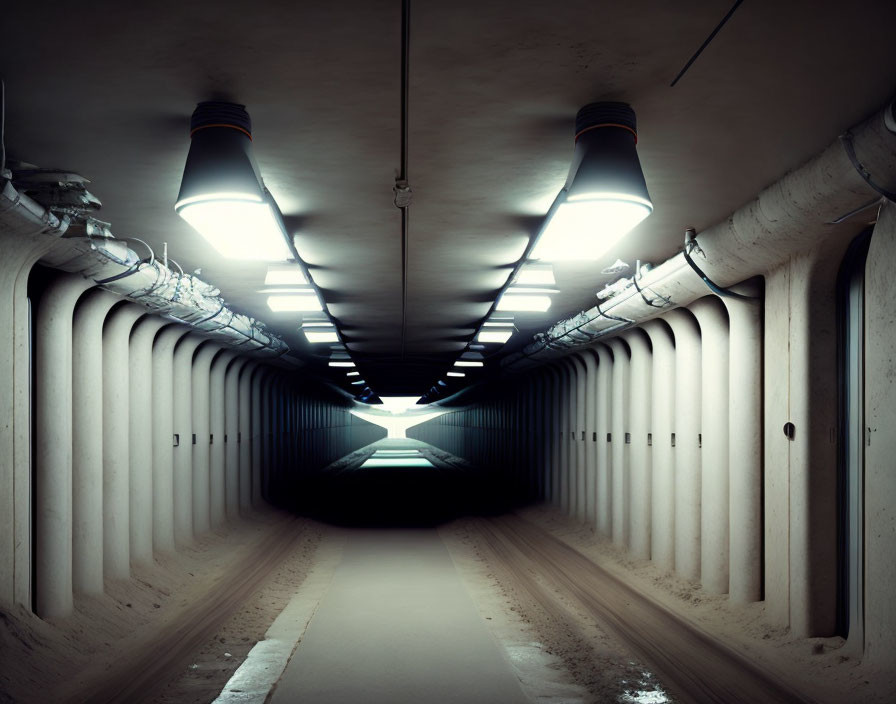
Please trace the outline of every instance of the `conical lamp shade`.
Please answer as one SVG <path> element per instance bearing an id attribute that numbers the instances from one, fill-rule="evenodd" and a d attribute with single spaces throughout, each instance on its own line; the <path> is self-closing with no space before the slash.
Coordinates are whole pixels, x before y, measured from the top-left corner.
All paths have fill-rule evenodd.
<path id="1" fill-rule="evenodd" d="M 652 212 L 653 208 L 636 150 L 635 114 L 628 105 L 621 103 L 594 103 L 582 109 L 577 117 L 577 135 L 573 162 L 567 182 L 533 252 L 533 258 L 550 261 L 598 259 L 608 252 L 617 242 Z"/>
<path id="2" fill-rule="evenodd" d="M 198 104 L 191 121 L 191 143 L 175 210 L 224 257 L 275 261 L 289 259 L 291 254 L 277 210 L 263 185 L 252 153 L 251 122 L 243 106 L 229 103 L 207 102 Z"/>

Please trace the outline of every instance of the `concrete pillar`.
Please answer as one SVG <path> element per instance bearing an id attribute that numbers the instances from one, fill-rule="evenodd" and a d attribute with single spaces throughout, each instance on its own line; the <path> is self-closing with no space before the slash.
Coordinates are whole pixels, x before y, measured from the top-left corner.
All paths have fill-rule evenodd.
<path id="1" fill-rule="evenodd" d="M 570 362 L 574 370 L 575 386 L 575 422 L 572 431 L 572 438 L 575 449 L 575 462 L 570 484 L 570 513 L 579 521 L 584 522 L 586 517 L 586 449 L 585 438 L 587 395 L 587 374 L 585 364 L 579 356 L 571 356 Z"/>
<path id="2" fill-rule="evenodd" d="M 522 410 L 525 418 L 522 440 L 526 442 L 525 457 L 527 470 L 524 483 L 524 491 L 523 496 L 526 500 L 530 500 L 537 495 L 537 481 L 539 448 L 539 416 L 540 376 L 531 375 L 527 381 L 525 403 Z"/>
<path id="3" fill-rule="evenodd" d="M 210 432 L 209 457 L 209 511 L 211 528 L 218 528 L 225 520 L 226 515 L 227 471 L 227 424 L 226 420 L 228 399 L 226 384 L 227 371 L 232 360 L 236 357 L 236 353 L 230 350 L 223 350 L 215 357 L 210 370 L 209 388 L 210 410 L 209 414 Z M 234 480 L 232 489 L 236 492 L 236 483 Z"/>
<path id="4" fill-rule="evenodd" d="M 247 361 L 247 358 L 235 358 L 229 365 L 226 370 L 224 382 L 224 449 L 225 453 L 224 464 L 224 514 L 221 519 L 233 520 L 239 516 L 239 459 L 241 442 L 239 415 L 240 410 L 239 385 L 240 373 Z M 216 360 L 216 366 L 220 363 Z"/>
<path id="5" fill-rule="evenodd" d="M 210 493 L 210 452 L 212 439 L 210 411 L 210 379 L 212 362 L 221 349 L 216 343 L 210 342 L 199 347 L 194 356 L 191 382 L 193 430 L 195 437 L 195 443 L 192 448 L 192 468 L 193 530 L 195 535 L 201 535 L 211 530 Z"/>
<path id="6" fill-rule="evenodd" d="M 194 355 L 197 347 L 206 341 L 204 337 L 194 333 L 182 338 L 175 347 L 173 363 L 174 367 L 174 400 L 173 425 L 177 443 L 174 447 L 174 529 L 176 545 L 182 546 L 190 543 L 194 538 L 193 525 L 193 413 L 192 372 Z"/>
<path id="7" fill-rule="evenodd" d="M 145 309 L 132 303 L 123 303 L 109 312 L 103 330 L 103 360 L 105 373 L 103 389 L 103 561 L 105 578 L 126 579 L 130 576 L 130 447 L 129 337 L 135 322 L 146 313 Z"/>
<path id="8" fill-rule="evenodd" d="M 674 429 L 675 389 L 675 348 L 671 328 L 660 318 L 645 322 L 642 327 L 651 338 L 653 367 L 652 375 L 651 427 L 652 443 L 651 559 L 660 568 L 671 571 L 674 567 L 674 553 L 675 515 L 674 451 L 670 438 Z"/>
<path id="9" fill-rule="evenodd" d="M 885 672 L 896 672 L 896 607 L 893 600 L 893 586 L 896 582 L 896 562 L 893 558 L 896 547 L 896 475 L 893 468 L 896 451 L 896 368 L 893 355 L 894 315 L 893 301 L 896 296 L 896 283 L 892 274 L 896 266 L 896 209 L 891 202 L 882 209 L 872 237 L 866 266 L 865 339 L 865 437 L 864 550 L 865 661 Z"/>
<path id="10" fill-rule="evenodd" d="M 272 412 L 275 372 L 272 370 L 263 380 L 261 391 L 261 440 L 262 450 L 261 454 L 260 495 L 265 502 L 269 502 L 271 498 L 270 490 L 270 479 L 273 468 L 273 425 Z M 312 427 L 317 426 L 315 420 Z M 312 450 L 313 448 L 313 433 L 312 435 Z"/>
<path id="11" fill-rule="evenodd" d="M 597 358 L 592 350 L 585 350 L 579 354 L 585 366 L 585 413 L 584 424 L 585 436 L 584 440 L 585 450 L 584 495 L 585 499 L 584 510 L 584 519 L 593 529 L 596 519 L 596 489 L 597 431 L 596 409 L 597 403 Z"/>
<path id="12" fill-rule="evenodd" d="M 266 366 L 258 366 L 252 377 L 252 423 L 251 450 L 252 454 L 251 499 L 253 509 L 259 509 L 263 502 L 262 493 L 262 475 L 264 459 L 264 415 L 263 411 L 264 391 L 269 370 Z"/>
<path id="13" fill-rule="evenodd" d="M 95 288 L 84 293 L 80 298 L 74 312 L 72 336 L 72 392 L 73 408 L 78 410 L 72 415 L 72 568 L 73 590 L 77 593 L 98 595 L 103 592 L 103 374 L 102 336 L 105 317 L 111 307 L 122 299 L 101 289 Z"/>
<path id="14" fill-rule="evenodd" d="M 568 366 L 564 361 L 558 368 L 560 379 L 560 387 L 559 392 L 560 398 L 558 443 L 559 447 L 559 463 L 553 479 L 553 504 L 565 513 L 568 507 L 567 485 L 568 479 L 568 471 L 570 460 L 570 445 L 569 436 L 571 423 L 570 416 L 571 374 Z"/>
<path id="15" fill-rule="evenodd" d="M 6 333 L 0 337 L 0 417 L 6 420 L 0 424 L 0 555 L 0 605 L 21 605 L 30 610 L 32 606 L 32 410 L 31 387 L 31 302 L 28 296 L 28 281 L 32 267 L 42 254 L 57 241 L 54 237 L 31 237 L 36 227 L 13 228 L 7 225 L 0 229 L 0 247 L 4 255 L 0 268 L 0 326 Z"/>
<path id="16" fill-rule="evenodd" d="M 613 542 L 622 547 L 628 547 L 628 518 L 627 511 L 629 486 L 629 448 L 625 441 L 625 435 L 629 427 L 629 410 L 630 360 L 628 348 L 620 338 L 608 340 L 608 345 L 613 353 L 612 378 L 611 433 L 611 451 L 612 463 L 611 486 L 611 533 Z"/>
<path id="17" fill-rule="evenodd" d="M 764 444 L 765 598 L 770 619 L 790 627 L 795 637 L 830 636 L 836 632 L 837 557 L 837 465 L 838 387 L 832 381 L 838 376 L 837 351 L 836 278 L 847 243 L 834 234 L 809 251 L 792 256 L 786 264 L 767 274 L 764 318 L 766 355 L 764 373 L 765 429 Z M 794 431 L 790 438 L 782 431 L 786 423 L 793 423 Z"/>
<path id="18" fill-rule="evenodd" d="M 232 516 L 228 513 L 228 518 L 234 518 L 241 513 L 246 515 L 252 511 L 252 420 L 253 416 L 252 395 L 252 386 L 254 373 L 258 367 L 257 363 L 249 360 L 247 364 L 241 369 L 238 381 L 238 397 L 239 401 L 238 420 L 239 443 L 238 448 L 238 503 L 236 515 Z"/>
<path id="19" fill-rule="evenodd" d="M 699 328 L 693 315 L 685 309 L 674 309 L 664 316 L 673 331 L 676 347 L 675 434 L 675 570 L 684 578 L 694 581 L 700 581 L 701 461 L 698 439 L 701 419 L 701 348 Z"/>
<path id="20" fill-rule="evenodd" d="M 729 469 L 729 594 L 731 601 L 745 603 L 762 599 L 762 491 L 763 439 L 762 384 L 763 370 L 761 302 L 745 302 L 726 297 L 723 302 L 726 306 L 729 318 L 729 405 L 728 409 L 729 435 L 728 455 Z M 758 286 L 737 290 L 754 295 L 761 294 Z"/>
<path id="21" fill-rule="evenodd" d="M 92 283 L 78 276 L 61 276 L 49 284 L 39 300 L 34 326 L 34 417 L 35 439 L 34 470 L 34 531 L 35 611 L 43 618 L 64 617 L 72 611 L 72 330 L 74 306 L 78 298 Z"/>
<path id="22" fill-rule="evenodd" d="M 541 466 L 539 472 L 539 491 L 538 498 L 542 501 L 547 501 L 548 497 L 552 456 L 553 399 L 554 371 L 548 366 L 542 373 L 542 382 L 540 404 L 540 426 Z"/>
<path id="23" fill-rule="evenodd" d="M 701 461 L 702 472 L 701 489 L 701 580 L 704 590 L 714 594 L 728 593 L 729 563 L 729 450 L 728 444 L 729 424 L 729 348 L 728 317 L 722 302 L 716 296 L 708 296 L 691 304 L 690 309 L 697 319 L 701 330 L 702 358 L 701 434 L 702 438 Z"/>
<path id="24" fill-rule="evenodd" d="M 175 547 L 175 522 L 174 515 L 175 495 L 174 472 L 174 418 L 177 413 L 175 406 L 174 375 L 174 352 L 176 344 L 190 331 L 188 327 L 173 325 L 163 329 L 156 335 L 152 352 L 152 378 L 153 382 L 152 405 L 152 432 L 153 498 L 152 502 L 153 518 L 152 538 L 154 551 L 173 551 Z M 181 435 L 185 443 L 187 436 Z"/>
<path id="25" fill-rule="evenodd" d="M 837 436 L 838 414 L 837 390 L 831 380 L 837 378 L 836 278 L 846 243 L 838 247 L 819 247 L 808 260 L 795 257 L 791 293 L 791 381 L 791 420 L 797 428 L 790 450 L 790 577 L 791 581 L 790 622 L 793 633 L 799 637 L 834 636 L 836 631 L 837 551 Z M 782 422 L 772 426 L 782 438 Z"/>
<path id="26" fill-rule="evenodd" d="M 562 378 L 558 367 L 552 365 L 548 369 L 550 386 L 549 388 L 547 430 L 546 441 L 548 445 L 549 458 L 544 479 L 545 491 L 545 500 L 549 503 L 556 505 L 558 495 L 557 486 L 560 461 L 560 446 L 559 442 L 562 432 L 560 419 L 561 411 L 561 394 L 560 390 Z"/>
<path id="27" fill-rule="evenodd" d="M 153 440 L 151 431 L 153 419 L 152 399 L 155 392 L 156 381 L 152 375 L 152 356 L 154 339 L 159 330 L 169 322 L 158 316 L 147 316 L 136 323 L 130 336 L 129 363 L 129 466 L 130 528 L 130 560 L 132 565 L 152 563 L 153 550 Z"/>
<path id="28" fill-rule="evenodd" d="M 596 454 L 596 514 L 595 529 L 599 536 L 607 538 L 612 536 L 611 469 L 611 446 L 607 439 L 611 431 L 611 388 L 612 354 L 607 346 L 600 344 L 593 348 L 598 358 L 596 386 L 596 429 L 597 433 Z"/>
<path id="29" fill-rule="evenodd" d="M 625 333 L 624 338 L 631 352 L 629 409 L 630 419 L 629 429 L 630 437 L 629 491 L 627 504 L 629 545 L 633 556 L 638 559 L 651 559 L 652 479 L 652 448 L 648 443 L 648 435 L 651 431 L 652 374 L 652 352 L 647 334 L 642 330 L 636 328 Z"/>

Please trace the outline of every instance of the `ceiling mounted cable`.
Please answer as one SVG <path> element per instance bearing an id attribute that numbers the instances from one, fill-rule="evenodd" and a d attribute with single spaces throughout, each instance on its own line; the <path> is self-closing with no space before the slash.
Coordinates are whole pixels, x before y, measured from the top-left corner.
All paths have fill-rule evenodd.
<path id="1" fill-rule="evenodd" d="M 638 278 L 642 276 L 642 266 L 640 260 L 637 260 L 635 272 L 634 276 L 632 278 L 632 282 L 636 290 L 647 305 L 658 308 L 664 308 L 672 305 L 671 297 L 658 296 L 654 299 L 649 299 L 645 296 L 644 291 L 638 284 Z M 656 304 L 657 299 L 658 300 L 662 301 L 662 304 Z"/>
<path id="2" fill-rule="evenodd" d="M 411 203 L 412 193 L 408 180 L 408 142 L 409 52 L 410 34 L 409 30 L 410 14 L 410 0 L 402 0 L 401 31 L 400 98 L 400 169 L 393 188 L 395 206 L 401 210 L 401 267 L 402 289 L 401 356 L 404 357 L 406 336 L 407 316 L 408 243 L 409 231 L 409 217 L 408 209 Z"/>
<path id="3" fill-rule="evenodd" d="M 736 0 L 731 9 L 719 23 L 688 61 L 675 78 L 669 86 L 674 87 L 711 42 L 722 28 L 730 19 L 744 0 Z"/>

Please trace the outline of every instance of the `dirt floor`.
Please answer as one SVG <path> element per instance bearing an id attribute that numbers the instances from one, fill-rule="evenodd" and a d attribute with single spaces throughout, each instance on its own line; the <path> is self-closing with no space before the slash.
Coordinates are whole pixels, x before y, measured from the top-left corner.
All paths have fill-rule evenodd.
<path id="1" fill-rule="evenodd" d="M 661 704 L 665 702 L 807 701 L 880 703 L 896 701 L 896 673 L 874 671 L 850 653 L 842 638 L 800 640 L 766 622 L 763 604 L 731 605 L 726 597 L 705 594 L 698 586 L 661 572 L 649 561 L 632 561 L 624 552 L 548 507 L 526 509 L 514 515 L 462 518 L 440 524 L 439 531 L 466 588 L 532 701 Z M 76 612 L 68 619 L 47 623 L 23 610 L 0 614 L 0 702 L 123 701 L 210 703 L 303 582 L 321 547 L 344 529 L 269 510 L 203 538 L 178 553 L 158 556 L 152 565 L 134 570 L 133 580 L 107 583 L 104 596 L 76 598 Z"/>
<path id="2" fill-rule="evenodd" d="M 24 609 L 0 614 L 0 702 L 131 701 L 210 702 L 281 609 L 311 563 L 323 529 L 312 522 L 269 510 L 200 538 L 194 544 L 175 553 L 157 555 L 152 565 L 135 569 L 131 581 L 107 581 L 105 595 L 76 598 L 74 615 L 63 620 L 43 621 Z"/>
<path id="3" fill-rule="evenodd" d="M 521 582 L 494 554 L 485 543 L 478 521 L 464 519 L 443 527 L 440 532 L 473 598 L 496 638 L 508 652 L 526 692 L 533 701 L 574 703 L 619 702 L 638 702 L 656 704 L 675 701 L 630 650 L 562 594 L 551 590 L 543 592 L 544 582 L 532 573 L 530 582 Z"/>
<path id="4" fill-rule="evenodd" d="M 596 538 L 591 529 L 568 519 L 557 510 L 543 506 L 518 512 L 522 518 L 535 524 L 574 549 L 651 600 L 679 616 L 725 646 L 768 672 L 810 701 L 837 703 L 854 702 L 872 704 L 896 701 L 896 673 L 874 668 L 861 662 L 841 637 L 802 639 L 793 637 L 788 630 L 769 625 L 763 602 L 746 605 L 731 604 L 725 596 L 707 594 L 697 585 L 660 570 L 649 561 L 634 560 L 610 542 Z"/>

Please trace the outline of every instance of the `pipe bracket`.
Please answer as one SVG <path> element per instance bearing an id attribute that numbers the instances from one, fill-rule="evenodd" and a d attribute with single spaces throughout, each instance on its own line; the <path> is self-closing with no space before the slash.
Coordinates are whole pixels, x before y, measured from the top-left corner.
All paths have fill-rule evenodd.
<path id="1" fill-rule="evenodd" d="M 854 134 L 849 130 L 840 136 L 840 140 L 843 145 L 849 159 L 855 169 L 865 182 L 875 191 L 891 202 L 896 202 L 896 193 L 888 190 L 873 181 L 871 174 L 859 160 L 856 154 L 854 144 Z"/>

